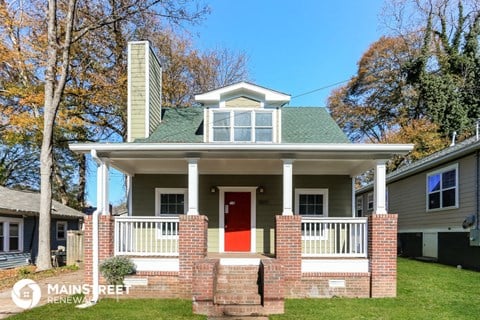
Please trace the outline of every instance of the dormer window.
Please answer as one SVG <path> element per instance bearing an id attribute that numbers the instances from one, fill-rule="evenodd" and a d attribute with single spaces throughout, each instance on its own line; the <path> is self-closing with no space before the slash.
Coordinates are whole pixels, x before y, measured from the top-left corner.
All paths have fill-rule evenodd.
<path id="1" fill-rule="evenodd" d="M 281 130 L 282 126 L 281 121 L 281 108 L 290 101 L 290 96 L 286 94 L 255 85 L 247 82 L 240 82 L 228 86 L 195 96 L 196 101 L 205 107 L 204 118 L 204 142 L 223 143 L 281 143 Z"/>
<path id="2" fill-rule="evenodd" d="M 213 142 L 264 142 L 266 143 L 274 141 L 274 137 L 273 122 L 274 124 L 273 110 L 252 110 L 244 109 L 240 110 L 235 108 L 234 110 L 228 110 L 224 109 L 212 110 L 211 137 Z"/>

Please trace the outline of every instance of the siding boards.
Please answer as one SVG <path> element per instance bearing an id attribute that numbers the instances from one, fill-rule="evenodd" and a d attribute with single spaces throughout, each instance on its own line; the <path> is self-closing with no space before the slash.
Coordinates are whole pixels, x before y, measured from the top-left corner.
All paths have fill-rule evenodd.
<path id="1" fill-rule="evenodd" d="M 247 108 L 260 108 L 261 106 L 260 102 L 246 97 L 240 97 L 229 100 L 227 100 L 225 104 L 226 107 L 230 107 Z"/>
<path id="2" fill-rule="evenodd" d="M 132 43 L 129 50 L 130 60 L 129 70 L 130 74 L 129 82 L 130 88 L 129 103 L 130 101 L 131 114 L 129 119 L 131 128 L 131 135 L 128 140 L 133 140 L 136 138 L 146 138 L 145 125 L 146 97 L 146 60 L 145 62 L 146 47 L 145 43 Z"/>
<path id="3" fill-rule="evenodd" d="M 453 228 L 458 229 L 466 216 L 473 213 L 475 209 L 475 155 L 470 155 L 456 161 L 453 161 L 392 183 L 388 185 L 389 193 L 389 210 L 390 212 L 399 214 L 399 231 L 411 229 L 431 229 L 435 228 L 444 229 Z M 458 177 L 459 209 L 454 209 L 431 211 L 426 211 L 426 178 L 428 173 L 456 163 L 458 163 Z"/>
<path id="4" fill-rule="evenodd" d="M 283 198 L 283 176 L 277 175 L 199 175 L 199 213 L 207 216 L 209 220 L 208 241 L 209 252 L 219 252 L 219 192 L 211 193 L 210 189 L 214 186 L 248 187 L 255 186 L 264 186 L 265 192 L 261 194 L 257 192 L 256 215 L 256 252 L 274 253 L 274 245 L 275 215 L 281 214 Z M 159 175 L 137 174 L 132 179 L 133 188 L 132 193 L 132 216 L 153 216 L 155 212 L 155 188 L 188 188 L 188 175 Z M 329 216 L 351 216 L 351 179 L 347 176 L 316 176 L 307 175 L 303 176 L 294 176 L 294 188 L 329 188 Z"/>
<path id="5" fill-rule="evenodd" d="M 160 64 L 153 51 L 150 48 L 149 53 L 149 105 L 149 109 L 150 113 L 149 117 L 150 121 L 149 126 L 149 135 L 153 132 L 161 122 L 162 88 L 162 69 Z"/>
<path id="6" fill-rule="evenodd" d="M 328 175 L 324 176 L 304 175 L 294 175 L 293 180 L 294 188 L 328 188 L 328 215 L 332 217 L 352 217 L 352 206 L 351 201 L 352 195 L 351 178 L 348 176 L 338 176 Z M 293 199 L 293 203 L 295 203 L 295 199 Z"/>

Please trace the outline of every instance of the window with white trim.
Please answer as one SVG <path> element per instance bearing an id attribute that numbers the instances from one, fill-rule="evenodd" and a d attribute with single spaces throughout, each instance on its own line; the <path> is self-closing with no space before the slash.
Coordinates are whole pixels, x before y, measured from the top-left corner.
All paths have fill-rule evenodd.
<path id="1" fill-rule="evenodd" d="M 328 189 L 295 189 L 295 210 L 299 215 L 312 216 L 321 216 L 325 217 L 328 216 Z"/>
<path id="2" fill-rule="evenodd" d="M 15 218 L 8 218 L 2 217 L 0 220 L 0 252 L 23 251 L 23 219 Z"/>
<path id="3" fill-rule="evenodd" d="M 274 141 L 274 134 L 273 125 L 274 121 L 273 116 L 273 110 L 237 110 L 239 109 L 231 110 L 219 109 L 221 110 L 212 110 L 211 130 L 210 139 L 213 142 L 262 142 L 266 143 Z"/>
<path id="4" fill-rule="evenodd" d="M 187 188 L 156 188 L 155 191 L 156 195 L 155 200 L 155 215 L 177 215 L 186 213 L 188 208 L 187 205 Z"/>
<path id="5" fill-rule="evenodd" d="M 59 240 L 66 240 L 67 234 L 68 223 L 65 221 L 57 221 L 56 224 L 56 239 Z"/>
<path id="6" fill-rule="evenodd" d="M 367 210 L 369 211 L 373 211 L 374 203 L 374 197 L 373 193 L 368 193 L 367 196 Z"/>
<path id="7" fill-rule="evenodd" d="M 427 186 L 427 211 L 434 210 L 452 208 L 458 207 L 458 163 L 450 166 L 428 173 L 426 182 Z"/>
<path id="8" fill-rule="evenodd" d="M 363 196 L 360 196 L 356 198 L 356 216 L 358 217 L 362 217 L 363 215 Z"/>

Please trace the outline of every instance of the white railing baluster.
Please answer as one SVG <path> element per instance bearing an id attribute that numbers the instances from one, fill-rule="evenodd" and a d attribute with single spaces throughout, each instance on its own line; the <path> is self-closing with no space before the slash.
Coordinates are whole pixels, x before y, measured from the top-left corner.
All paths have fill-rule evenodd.
<path id="1" fill-rule="evenodd" d="M 368 251 L 367 218 L 332 218 L 310 217 L 302 217 L 302 255 L 305 257 L 367 257 Z"/>
<path id="2" fill-rule="evenodd" d="M 178 256 L 178 245 L 179 237 L 178 230 L 179 218 L 172 216 L 159 217 L 155 216 L 148 217 L 144 216 L 129 216 L 127 217 L 115 217 L 114 230 L 115 243 L 114 246 L 116 255 L 149 256 Z"/>

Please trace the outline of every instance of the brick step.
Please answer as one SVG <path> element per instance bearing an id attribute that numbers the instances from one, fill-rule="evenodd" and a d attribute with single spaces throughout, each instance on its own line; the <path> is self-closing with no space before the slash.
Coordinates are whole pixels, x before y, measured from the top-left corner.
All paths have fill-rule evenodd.
<path id="1" fill-rule="evenodd" d="M 261 305 L 261 298 L 260 294 L 256 293 L 251 294 L 241 293 L 243 294 L 221 293 L 222 294 L 217 293 L 214 298 L 214 303 L 221 305 Z"/>
<path id="2" fill-rule="evenodd" d="M 258 286 L 237 286 L 233 285 L 227 286 L 218 286 L 217 284 L 216 290 L 215 292 L 219 294 L 258 294 L 259 288 L 258 290 Z"/>
<path id="3" fill-rule="evenodd" d="M 233 316 L 237 317 L 250 316 L 268 316 L 268 310 L 265 310 L 264 306 L 258 305 L 223 305 L 222 308 L 222 314 L 226 316 Z"/>
<path id="4" fill-rule="evenodd" d="M 257 284 L 258 280 L 258 276 L 256 274 L 255 276 L 251 275 L 245 275 L 232 277 L 230 276 L 217 275 L 217 283 L 244 283 Z"/>
<path id="5" fill-rule="evenodd" d="M 254 273 L 257 274 L 259 270 L 259 266 L 253 266 L 235 265 L 233 266 L 219 265 L 218 272 L 220 274 L 250 274 Z"/>

